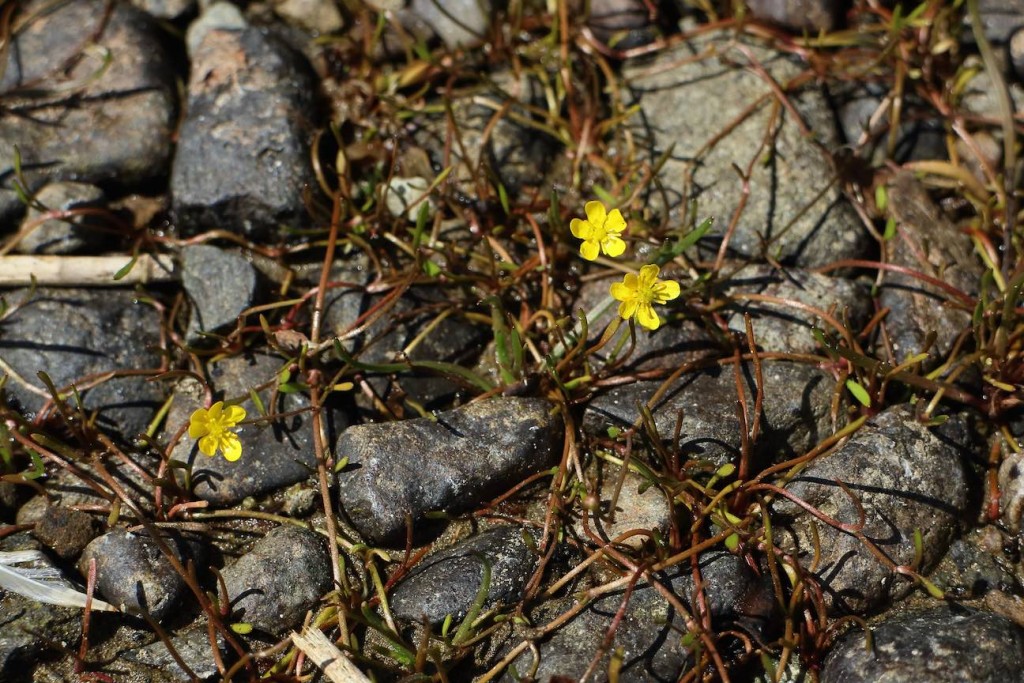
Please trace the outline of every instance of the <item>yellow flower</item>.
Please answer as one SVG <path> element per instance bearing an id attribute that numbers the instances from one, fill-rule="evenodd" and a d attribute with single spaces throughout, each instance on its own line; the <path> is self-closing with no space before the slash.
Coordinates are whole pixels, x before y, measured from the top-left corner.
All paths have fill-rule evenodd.
<path id="1" fill-rule="evenodd" d="M 237 434 L 229 430 L 246 417 L 246 411 L 239 406 L 233 405 L 225 407 L 223 401 L 218 401 L 209 408 L 199 408 L 191 415 L 189 425 L 189 436 L 193 439 L 199 439 L 199 450 L 207 456 L 215 456 L 218 450 L 222 450 L 226 460 L 233 461 L 240 459 L 242 447 Z"/>
<path id="2" fill-rule="evenodd" d="M 575 218 L 570 221 L 570 230 L 575 237 L 584 241 L 580 247 L 581 256 L 585 259 L 592 261 L 598 257 L 600 251 L 611 257 L 617 257 L 625 251 L 626 244 L 619 236 L 626 227 L 626 223 L 619 209 L 614 209 L 609 213 L 601 202 L 591 201 L 585 204 L 586 220 Z"/>
<path id="3" fill-rule="evenodd" d="M 680 296 L 680 285 L 674 281 L 664 281 L 657 278 L 660 270 L 657 265 L 644 265 L 638 274 L 626 274 L 622 283 L 612 283 L 610 290 L 611 296 L 620 302 L 618 312 L 621 317 L 628 320 L 635 315 L 641 325 L 651 330 L 657 330 L 661 321 L 653 309 L 652 304 L 663 304 Z"/>

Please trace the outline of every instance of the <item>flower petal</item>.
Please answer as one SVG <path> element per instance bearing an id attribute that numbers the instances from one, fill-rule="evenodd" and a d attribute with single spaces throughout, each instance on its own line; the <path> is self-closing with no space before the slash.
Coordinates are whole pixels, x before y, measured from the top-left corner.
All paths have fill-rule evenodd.
<path id="1" fill-rule="evenodd" d="M 585 212 L 590 223 L 592 223 L 595 228 L 599 228 L 603 226 L 607 216 L 606 209 L 602 203 L 598 201 L 590 201 L 585 204 Z"/>
<path id="2" fill-rule="evenodd" d="M 621 255 L 625 251 L 626 245 L 624 241 L 618 237 L 613 235 L 610 235 L 602 241 L 601 245 L 605 253 L 606 254 L 611 257 L 616 257 Z"/>
<path id="3" fill-rule="evenodd" d="M 650 304 L 645 303 L 639 305 L 636 313 L 638 322 L 643 326 L 651 330 L 656 330 L 660 324 L 660 319 Z"/>
<path id="4" fill-rule="evenodd" d="M 222 418 L 221 417 L 223 411 L 224 405 L 223 401 L 217 401 L 208 410 L 209 421 L 214 424 L 219 423 Z"/>
<path id="5" fill-rule="evenodd" d="M 216 435 L 210 434 L 200 439 L 198 443 L 199 450 L 205 455 L 212 457 L 216 454 L 219 443 L 219 440 Z"/>
<path id="6" fill-rule="evenodd" d="M 616 282 L 611 285 L 610 289 L 610 293 L 613 298 L 619 301 L 626 301 L 633 298 L 635 291 L 622 282 Z"/>
<path id="7" fill-rule="evenodd" d="M 628 320 L 636 313 L 639 303 L 635 298 L 631 298 L 624 301 L 619 305 L 618 312 L 621 318 Z"/>
<path id="8" fill-rule="evenodd" d="M 221 445 L 223 449 L 223 454 L 225 459 L 230 462 L 234 462 L 240 458 L 242 454 L 242 445 L 237 435 L 231 432 L 226 432 L 222 439 Z"/>
<path id="9" fill-rule="evenodd" d="M 223 418 L 225 427 L 232 427 L 245 418 L 247 413 L 241 406 L 236 405 L 232 405 L 227 407 Z"/>
<path id="10" fill-rule="evenodd" d="M 209 425 L 208 412 L 205 408 L 199 408 L 192 413 L 189 422 L 189 428 L 188 432 L 190 438 L 195 439 L 202 437 L 209 433 L 210 429 Z"/>
<path id="11" fill-rule="evenodd" d="M 623 232 L 625 229 L 627 224 L 619 209 L 615 209 L 608 213 L 608 214 L 604 224 L 604 228 L 607 232 L 617 234 Z"/>
<path id="12" fill-rule="evenodd" d="M 590 225 L 589 222 L 578 218 L 573 218 L 570 222 L 570 230 L 573 236 L 579 239 L 588 239 L 593 232 L 593 226 Z"/>
<path id="13" fill-rule="evenodd" d="M 676 298 L 680 295 L 680 286 L 678 282 L 669 280 L 658 283 L 654 289 L 655 296 L 658 303 L 663 303 Z"/>
<path id="14" fill-rule="evenodd" d="M 593 261 L 598 257 L 600 250 L 598 242 L 595 240 L 588 240 L 581 243 L 580 250 L 581 256 L 588 261 Z"/>
<path id="15" fill-rule="evenodd" d="M 660 268 L 656 265 L 650 264 L 642 267 L 639 273 L 639 280 L 640 286 L 646 289 L 651 289 L 657 281 Z"/>

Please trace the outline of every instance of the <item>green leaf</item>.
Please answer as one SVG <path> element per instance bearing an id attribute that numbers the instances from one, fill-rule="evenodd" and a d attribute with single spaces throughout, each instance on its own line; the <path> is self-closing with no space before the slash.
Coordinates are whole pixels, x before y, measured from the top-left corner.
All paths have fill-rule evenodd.
<path id="1" fill-rule="evenodd" d="M 242 635 L 247 635 L 253 631 L 253 626 L 248 623 L 239 622 L 230 624 L 231 630 L 236 633 Z"/>
<path id="2" fill-rule="evenodd" d="M 887 188 L 883 185 L 879 184 L 875 190 L 875 203 L 879 211 L 885 211 L 888 205 L 888 199 Z"/>
<path id="3" fill-rule="evenodd" d="M 848 379 L 846 382 L 846 387 L 850 392 L 860 403 L 866 407 L 871 407 L 871 397 L 864 387 L 853 379 Z"/>
<path id="4" fill-rule="evenodd" d="M 885 227 L 883 234 L 883 240 L 888 241 L 895 237 L 897 229 L 895 218 L 891 217 L 887 219 Z"/>
<path id="5" fill-rule="evenodd" d="M 733 533 L 725 538 L 724 543 L 728 550 L 734 551 L 738 548 L 740 540 L 738 533 Z"/>
<path id="6" fill-rule="evenodd" d="M 118 281 L 122 279 L 130 273 L 139 258 L 137 254 L 131 258 L 129 262 L 119 269 L 113 276 L 113 280 Z"/>
<path id="7" fill-rule="evenodd" d="M 433 278 L 438 276 L 442 272 L 442 268 L 436 264 L 433 260 L 427 259 L 422 262 L 422 269 L 426 275 Z"/>

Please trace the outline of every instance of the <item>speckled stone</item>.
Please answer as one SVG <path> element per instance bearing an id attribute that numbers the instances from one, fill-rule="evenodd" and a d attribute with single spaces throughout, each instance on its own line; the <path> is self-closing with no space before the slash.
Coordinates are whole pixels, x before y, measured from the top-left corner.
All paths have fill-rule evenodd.
<path id="1" fill-rule="evenodd" d="M 859 629 L 850 630 L 832 649 L 826 658 L 820 683 L 905 683 L 911 681 L 922 683 L 1016 683 L 1024 680 L 1024 630 L 1005 617 L 956 605 L 943 605 L 932 609 L 889 618 L 872 627 L 873 648 L 865 648 L 865 634 Z"/>

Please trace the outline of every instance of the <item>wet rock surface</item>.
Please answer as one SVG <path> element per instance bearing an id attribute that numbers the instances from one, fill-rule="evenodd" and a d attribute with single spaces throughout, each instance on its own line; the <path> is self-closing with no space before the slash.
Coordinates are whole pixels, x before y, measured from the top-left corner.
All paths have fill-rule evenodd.
<path id="1" fill-rule="evenodd" d="M 865 647 L 863 631 L 852 630 L 835 645 L 825 661 L 821 679 L 823 683 L 862 682 L 885 683 L 910 680 L 979 682 L 986 681 L 1024 681 L 1024 630 L 1005 617 L 953 604 L 894 617 L 880 622 L 872 628 L 873 647 L 869 650 Z"/>
<path id="2" fill-rule="evenodd" d="M 526 477 L 556 462 L 562 427 L 560 417 L 551 415 L 553 405 L 543 399 L 502 398 L 481 402 L 437 415 L 433 419 L 421 418 L 392 424 L 360 425 L 347 429 L 337 443 L 337 453 L 348 460 L 348 467 L 337 476 L 341 510 L 362 534 L 375 542 L 393 542 L 404 535 L 408 517 L 415 521 L 427 512 L 442 510 L 457 513 L 480 504 Z"/>
<path id="3" fill-rule="evenodd" d="M 823 523 L 788 500 L 779 502 L 774 509 L 784 517 L 792 517 L 790 542 L 801 556 L 812 553 L 812 535 L 816 533 L 820 552 L 815 574 L 833 612 L 865 613 L 884 602 L 905 595 L 911 588 L 909 581 L 894 574 L 858 534 L 895 565 L 911 567 L 915 560 L 915 533 L 920 533 L 919 571 L 929 571 L 945 551 L 958 528 L 966 503 L 966 478 L 959 444 L 945 442 L 916 421 L 910 410 L 896 406 L 876 416 L 834 453 L 821 457 L 801 472 L 786 488 L 790 495 L 828 516 L 835 524 Z"/>
<path id="4" fill-rule="evenodd" d="M 104 193 L 99 187 L 83 183 L 56 182 L 46 184 L 36 193 L 35 198 L 42 207 L 34 206 L 29 208 L 20 230 L 24 237 L 17 243 L 16 250 L 23 253 L 68 254 L 94 250 L 105 241 L 101 221 L 90 219 L 88 212 L 82 210 L 95 209 L 103 205 Z M 68 216 L 63 218 L 53 216 L 62 214 Z"/>

